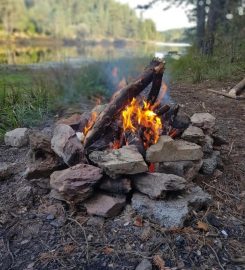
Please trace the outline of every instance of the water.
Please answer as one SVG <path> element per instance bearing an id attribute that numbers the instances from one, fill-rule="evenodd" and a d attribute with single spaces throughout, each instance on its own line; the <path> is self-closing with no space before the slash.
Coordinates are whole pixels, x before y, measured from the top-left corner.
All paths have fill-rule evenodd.
<path id="1" fill-rule="evenodd" d="M 68 63 L 75 67 L 82 65 L 84 63 L 96 61 L 109 61 L 122 58 L 150 57 L 154 56 L 163 57 L 169 54 L 175 57 L 184 53 L 189 44 L 165 43 L 158 42 L 158 43 L 141 44 L 137 43 L 129 45 L 125 44 L 121 44 L 117 45 L 113 44 L 104 44 L 93 46 L 57 46 L 53 45 L 49 46 L 18 46 L 14 45 L 6 46 L 1 46 L 0 51 L 0 64 L 15 65 L 26 65 L 34 67 L 32 68 L 43 67 L 58 66 L 61 63 Z"/>

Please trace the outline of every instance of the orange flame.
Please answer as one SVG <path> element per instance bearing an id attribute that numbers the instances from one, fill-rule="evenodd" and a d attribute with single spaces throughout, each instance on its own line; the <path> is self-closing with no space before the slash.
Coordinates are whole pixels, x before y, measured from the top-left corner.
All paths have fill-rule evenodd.
<path id="1" fill-rule="evenodd" d="M 155 144 L 158 140 L 162 129 L 162 125 L 161 118 L 157 116 L 155 112 L 153 111 L 150 103 L 143 101 L 143 107 L 137 99 L 133 98 L 130 104 L 122 111 L 123 127 L 124 132 L 129 131 L 134 133 L 138 130 L 143 132 L 143 140 L 145 148 L 149 147 L 151 144 Z"/>
<path id="2" fill-rule="evenodd" d="M 88 122 L 83 131 L 84 135 L 86 136 L 88 132 L 93 126 L 97 118 L 97 114 L 96 112 L 92 112 L 91 117 Z"/>

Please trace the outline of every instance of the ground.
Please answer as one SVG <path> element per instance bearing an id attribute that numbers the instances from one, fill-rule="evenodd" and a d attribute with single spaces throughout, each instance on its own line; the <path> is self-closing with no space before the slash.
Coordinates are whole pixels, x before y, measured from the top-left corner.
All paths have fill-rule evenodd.
<path id="1" fill-rule="evenodd" d="M 49 190 L 45 188 L 47 180 L 40 183 L 34 182 L 28 183 L 21 174 L 1 182 L 0 213 L 0 270 L 11 269 L 17 270 L 26 269 L 76 269 L 99 270 L 115 269 L 122 270 L 134 270 L 137 265 L 144 257 L 152 261 L 154 255 L 160 255 L 165 262 L 166 269 L 244 269 L 245 260 L 244 229 L 245 219 L 244 215 L 245 183 L 245 102 L 230 99 L 208 92 L 208 88 L 219 90 L 223 88 L 228 89 L 235 82 L 221 83 L 206 82 L 198 85 L 173 84 L 171 90 L 171 96 L 173 100 L 181 105 L 183 111 L 190 115 L 196 112 L 209 112 L 217 117 L 217 126 L 220 132 L 229 143 L 221 149 L 224 168 L 222 176 L 205 177 L 201 175 L 194 181 L 213 196 L 213 203 L 209 208 L 197 213 L 193 212 L 182 229 L 166 230 L 146 220 L 141 221 L 129 207 L 118 217 L 110 219 L 92 218 L 87 216 L 82 206 L 74 210 L 57 201 L 51 201 L 47 195 Z M 18 169 L 21 173 L 25 167 L 26 158 L 28 149 L 24 148 L 19 150 L 0 145 L 0 161 L 10 161 L 19 163 Z M 32 187 L 32 193 L 17 198 L 21 188 L 30 183 Z M 155 265 L 152 269 L 158 269 Z"/>

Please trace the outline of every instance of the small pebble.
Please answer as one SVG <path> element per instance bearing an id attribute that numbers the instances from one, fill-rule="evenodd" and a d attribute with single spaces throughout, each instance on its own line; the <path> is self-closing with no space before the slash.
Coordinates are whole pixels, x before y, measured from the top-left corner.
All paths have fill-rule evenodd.
<path id="1" fill-rule="evenodd" d="M 46 219 L 49 220 L 54 220 L 55 218 L 53 214 L 48 214 L 50 215 L 47 215 Z"/>

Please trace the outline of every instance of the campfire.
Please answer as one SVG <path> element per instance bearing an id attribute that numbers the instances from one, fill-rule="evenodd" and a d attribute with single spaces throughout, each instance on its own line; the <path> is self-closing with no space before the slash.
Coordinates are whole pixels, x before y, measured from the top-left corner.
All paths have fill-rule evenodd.
<path id="1" fill-rule="evenodd" d="M 157 143 L 161 135 L 168 135 L 173 138 L 180 134 L 181 130 L 174 128 L 173 124 L 177 115 L 179 107 L 161 103 L 167 90 L 167 85 L 162 81 L 165 65 L 164 61 L 160 59 L 153 59 L 151 63 L 135 81 L 128 85 L 118 90 L 113 96 L 110 102 L 106 106 L 103 111 L 92 111 L 89 115 L 84 113 L 83 125 L 79 127 L 81 132 L 80 137 L 87 153 L 97 150 L 114 149 L 118 149 L 128 145 L 135 145 L 141 154 L 145 157 L 145 151 L 152 145 Z M 150 89 L 148 86 L 151 84 Z"/>
<path id="2" fill-rule="evenodd" d="M 181 111 L 179 106 L 175 104 L 164 104 L 163 100 L 167 87 L 162 78 L 165 66 L 164 60 L 153 59 L 150 64 L 139 77 L 129 84 L 116 91 L 108 104 L 95 106 L 91 111 L 77 114 L 65 119 L 60 119 L 53 128 L 50 137 L 44 132 L 30 132 L 29 138 L 30 150 L 30 159 L 25 176 L 28 179 L 50 178 L 50 197 L 64 201 L 71 205 L 82 204 L 86 209 L 88 214 L 108 217 L 117 216 L 129 202 L 136 213 L 166 227 L 181 227 L 191 211 L 207 205 L 212 198 L 192 181 L 200 173 L 210 175 L 214 173 L 217 167 L 221 168 L 219 152 L 213 147 L 222 144 L 222 140 L 215 133 L 215 117 L 208 113 L 196 113 L 190 117 Z M 16 145 L 17 135 L 21 132 L 21 139 L 26 136 L 27 130 L 18 129 L 6 134 L 5 141 L 11 145 Z M 28 139 L 19 141 L 26 143 Z"/>

